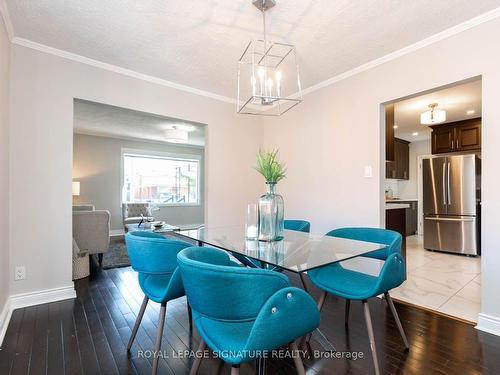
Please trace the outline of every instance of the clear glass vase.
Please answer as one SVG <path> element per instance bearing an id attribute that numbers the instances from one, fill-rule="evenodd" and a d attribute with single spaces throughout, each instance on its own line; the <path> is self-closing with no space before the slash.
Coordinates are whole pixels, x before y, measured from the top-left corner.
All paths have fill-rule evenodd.
<path id="1" fill-rule="evenodd" d="M 283 238 L 284 224 L 284 202 L 282 196 L 276 193 L 276 183 L 267 183 L 268 188 L 268 192 L 260 197 L 258 206 L 259 214 L 259 241 L 275 241 Z"/>

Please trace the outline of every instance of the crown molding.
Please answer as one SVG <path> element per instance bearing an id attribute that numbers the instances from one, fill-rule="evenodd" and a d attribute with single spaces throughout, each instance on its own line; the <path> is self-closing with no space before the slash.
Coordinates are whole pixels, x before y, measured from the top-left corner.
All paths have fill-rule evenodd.
<path id="1" fill-rule="evenodd" d="M 11 43 L 21 46 L 36 50 L 77 62 L 106 70 L 148 82 L 171 88 L 197 95 L 233 104 L 237 104 L 235 99 L 220 95 L 207 91 L 180 84 L 163 79 L 124 68 L 89 58 L 63 50 L 52 47 L 23 38 L 18 37 L 14 37 Z"/>
<path id="2" fill-rule="evenodd" d="M 237 104 L 237 100 L 232 98 L 166 80 L 89 58 L 32 41 L 27 39 L 14 36 L 7 8 L 4 0 L 0 0 L 0 9 L 5 22 L 8 33 L 12 43 L 64 58 L 110 71 L 145 81 L 187 92 L 232 104 Z M 500 17 L 500 7 L 499 7 L 468 20 L 410 45 L 335 76 L 302 90 L 302 95 L 306 95 L 314 92 L 338 82 L 346 79 L 413 52 L 480 25 L 484 23 Z"/>
<path id="3" fill-rule="evenodd" d="M 5 0 L 0 0 L 0 11 L 2 18 L 3 18 L 7 33 L 9 40 L 12 41 L 14 37 L 13 27 L 10 18 L 9 14 Z"/>
<path id="4" fill-rule="evenodd" d="M 332 77 L 326 80 L 302 90 L 302 94 L 306 95 L 338 82 L 376 67 L 385 63 L 406 55 L 460 33 L 480 25 L 484 23 L 497 18 L 500 17 L 500 7 L 499 7 L 447 29 L 415 43 L 400 49 L 381 57 L 364 64 L 340 74 Z"/>

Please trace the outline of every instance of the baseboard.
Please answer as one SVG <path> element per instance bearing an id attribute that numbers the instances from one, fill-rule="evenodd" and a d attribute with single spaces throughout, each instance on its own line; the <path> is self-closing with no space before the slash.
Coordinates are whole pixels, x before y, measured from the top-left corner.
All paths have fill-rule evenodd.
<path id="1" fill-rule="evenodd" d="M 67 299 L 76 298 L 76 293 L 73 285 L 64 287 L 32 292 L 14 295 L 10 296 L 10 308 L 13 310 L 20 308 L 36 305 L 58 301 Z"/>
<path id="2" fill-rule="evenodd" d="M 10 300 L 8 297 L 7 299 L 2 310 L 0 314 L 0 347 L 2 346 L 3 340 L 12 314 L 12 310 L 10 307 Z"/>
<path id="3" fill-rule="evenodd" d="M 125 233 L 123 229 L 116 229 L 114 230 L 110 230 L 110 237 L 123 236 Z"/>
<path id="4" fill-rule="evenodd" d="M 495 335 L 500 336 L 500 318 L 486 314 L 482 313 L 480 313 L 478 317 L 478 322 L 475 328 L 481 331 L 487 332 Z"/>

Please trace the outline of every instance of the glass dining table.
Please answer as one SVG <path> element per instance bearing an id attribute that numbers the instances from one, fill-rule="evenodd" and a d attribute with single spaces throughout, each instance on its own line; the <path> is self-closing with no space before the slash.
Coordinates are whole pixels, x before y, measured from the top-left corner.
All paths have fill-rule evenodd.
<path id="1" fill-rule="evenodd" d="M 255 267 L 265 267 L 274 266 L 295 273 L 299 274 L 305 290 L 309 292 L 304 276 L 307 271 L 330 264 L 336 263 L 360 256 L 385 248 L 386 245 L 370 242 L 306 233 L 297 231 L 285 230 L 283 238 L 277 241 L 267 242 L 246 238 L 246 226 L 222 226 L 220 227 L 204 227 L 197 229 L 176 231 L 172 233 L 178 236 L 195 242 L 200 246 L 207 245 L 221 249 L 230 253 L 246 266 Z M 312 336 L 324 349 L 333 352 L 335 348 L 318 327 Z M 258 262 L 249 262 L 248 258 L 253 260 Z"/>

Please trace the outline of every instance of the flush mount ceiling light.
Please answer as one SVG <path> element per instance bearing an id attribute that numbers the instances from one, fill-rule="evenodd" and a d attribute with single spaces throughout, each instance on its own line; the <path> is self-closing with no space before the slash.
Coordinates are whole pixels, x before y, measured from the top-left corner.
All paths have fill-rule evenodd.
<path id="1" fill-rule="evenodd" d="M 177 126 L 174 126 L 170 129 L 168 129 L 164 131 L 164 139 L 166 142 L 175 143 L 184 143 L 188 142 L 188 131 L 181 129 L 177 128 Z"/>
<path id="2" fill-rule="evenodd" d="M 194 125 L 184 124 L 169 124 L 165 126 L 164 127 L 165 130 L 169 130 L 173 129 L 182 130 L 187 132 L 191 132 L 196 130 L 196 128 Z"/>
<path id="3" fill-rule="evenodd" d="M 436 103 L 431 103 L 433 104 L 429 104 L 429 106 L 430 110 L 425 112 L 421 114 L 420 119 L 420 123 L 424 125 L 431 125 L 441 123 L 446 121 L 446 111 L 442 110 L 438 110 L 435 108 L 439 105 Z"/>
<path id="4" fill-rule="evenodd" d="M 268 41 L 266 34 L 265 12 L 276 5 L 275 0 L 255 0 L 252 4 L 262 12 L 263 26 L 263 39 L 250 41 L 245 48 L 238 62 L 238 79 L 237 112 L 243 114 L 274 116 L 279 116 L 291 109 L 302 101 L 302 93 L 295 49 L 293 45 Z"/>

